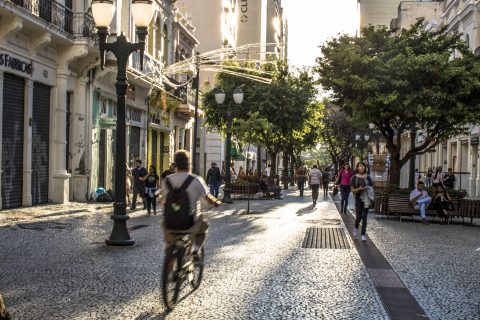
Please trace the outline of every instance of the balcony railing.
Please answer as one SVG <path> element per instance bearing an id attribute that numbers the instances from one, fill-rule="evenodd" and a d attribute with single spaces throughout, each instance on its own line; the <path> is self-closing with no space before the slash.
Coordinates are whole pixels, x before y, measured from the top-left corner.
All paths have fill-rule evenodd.
<path id="1" fill-rule="evenodd" d="M 54 25 L 67 34 L 67 37 L 87 37 L 93 39 L 95 34 L 94 29 L 95 27 L 92 16 L 88 13 L 73 13 L 72 10 L 53 0 L 12 0 L 12 2 L 26 9 L 36 16 Z"/>
<path id="2" fill-rule="evenodd" d="M 144 55 L 144 66 L 143 71 L 140 71 L 140 55 L 138 51 L 136 51 L 131 54 L 130 66 L 134 69 L 155 81 L 160 81 L 161 63 L 146 53 Z"/>

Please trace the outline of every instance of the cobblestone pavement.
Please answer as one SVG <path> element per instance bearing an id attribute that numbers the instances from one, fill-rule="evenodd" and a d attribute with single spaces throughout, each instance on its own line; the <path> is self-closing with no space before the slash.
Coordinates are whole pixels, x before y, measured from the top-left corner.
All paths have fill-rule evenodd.
<path id="1" fill-rule="evenodd" d="M 458 319 L 480 319 L 480 222 L 477 218 L 472 226 L 463 224 L 461 219 L 455 219 L 452 225 L 441 225 L 436 222 L 424 225 L 417 221 L 411 221 L 407 218 L 400 222 L 398 218 L 382 218 L 370 213 L 367 231 L 368 235 L 386 258 L 428 315 L 431 320 Z M 349 201 L 349 211 L 354 213 L 354 201 L 352 196 Z"/>
<path id="2" fill-rule="evenodd" d="M 145 211 L 130 213 L 129 227 L 146 225 L 131 232 L 137 244 L 130 248 L 109 248 L 103 242 L 110 234 L 112 223 L 105 211 L 68 216 L 40 218 L 26 223 L 13 223 L 0 229 L 0 288 L 14 319 L 262 319 L 387 319 L 386 314 L 373 287 L 372 283 L 355 249 L 340 250 L 326 249 L 302 249 L 301 245 L 307 227 L 339 223 L 339 217 L 332 202 L 324 200 L 312 212 L 308 194 L 303 200 L 291 192 L 284 200 L 252 201 L 253 214 L 245 214 L 246 201 L 238 201 L 209 213 L 210 231 L 207 243 L 204 279 L 199 289 L 186 297 L 171 314 L 166 314 L 160 296 L 160 276 L 163 254 L 162 236 L 159 217 L 144 217 Z"/>
<path id="3" fill-rule="evenodd" d="M 369 236 L 387 259 L 430 318 L 439 320 L 448 319 L 480 319 L 480 249 L 480 227 L 456 224 L 452 225 L 442 225 L 435 223 L 424 225 L 418 222 L 404 221 L 376 218 L 372 218 L 367 231 Z"/>

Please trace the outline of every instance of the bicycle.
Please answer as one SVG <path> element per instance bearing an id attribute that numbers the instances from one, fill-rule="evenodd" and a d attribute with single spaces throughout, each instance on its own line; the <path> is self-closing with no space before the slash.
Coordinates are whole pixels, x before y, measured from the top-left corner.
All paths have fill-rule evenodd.
<path id="1" fill-rule="evenodd" d="M 169 312 L 174 308 L 178 301 L 178 297 L 183 283 L 188 280 L 188 282 L 193 289 L 193 291 L 199 288 L 203 273 L 203 269 L 204 251 L 203 247 L 198 253 L 199 259 L 194 261 L 192 253 L 192 242 L 190 234 L 182 233 L 178 233 L 178 238 L 167 248 L 164 261 L 162 277 L 162 291 L 164 304 Z"/>

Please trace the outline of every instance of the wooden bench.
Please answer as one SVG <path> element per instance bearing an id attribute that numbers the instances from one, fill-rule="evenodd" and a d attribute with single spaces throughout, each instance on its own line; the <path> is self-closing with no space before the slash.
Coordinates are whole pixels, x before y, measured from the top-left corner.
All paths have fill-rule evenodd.
<path id="1" fill-rule="evenodd" d="M 394 214 L 398 216 L 401 222 L 403 216 L 411 216 L 413 221 L 414 215 L 420 215 L 420 211 L 414 208 L 410 202 L 409 195 L 397 194 L 390 194 L 388 197 L 388 214 Z M 454 205 L 455 209 L 454 211 L 448 211 L 450 220 L 454 216 L 461 216 L 460 207 L 460 199 L 456 198 L 453 198 L 452 201 Z M 432 216 L 433 220 L 437 215 L 438 217 L 438 212 L 434 209 L 427 208 L 426 212 L 426 216 Z"/>
<path id="2" fill-rule="evenodd" d="M 461 202 L 460 212 L 460 216 L 464 219 L 466 218 L 470 218 L 471 219 L 471 223 L 473 226 L 473 219 L 476 218 L 480 218 L 480 199 L 462 199 Z"/>

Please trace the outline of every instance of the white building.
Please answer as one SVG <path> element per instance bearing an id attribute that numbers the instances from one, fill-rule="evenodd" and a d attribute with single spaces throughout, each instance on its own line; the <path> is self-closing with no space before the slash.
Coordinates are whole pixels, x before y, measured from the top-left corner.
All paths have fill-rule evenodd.
<path id="1" fill-rule="evenodd" d="M 98 51 L 93 48 L 93 21 L 82 1 L 50 1 L 51 6 L 44 6 L 39 2 L 17 1 L 1 1 L 0 6 L 0 100 L 2 150 L 0 154 L 2 167 L 1 204 L 2 209 L 40 204 L 51 202 L 63 203 L 74 197 L 77 184 L 89 178 L 86 166 L 88 155 L 85 151 L 89 143 L 87 118 L 89 118 L 92 75 L 91 71 L 96 62 Z"/>

